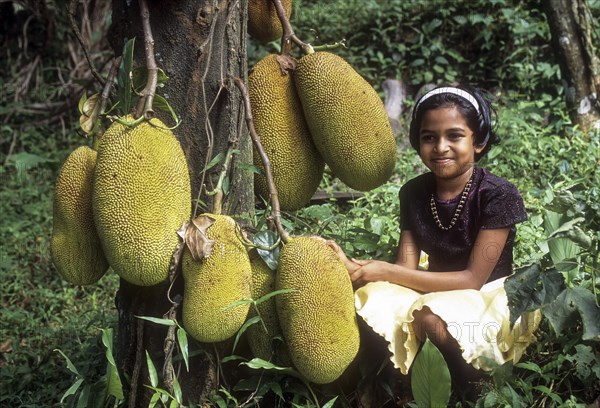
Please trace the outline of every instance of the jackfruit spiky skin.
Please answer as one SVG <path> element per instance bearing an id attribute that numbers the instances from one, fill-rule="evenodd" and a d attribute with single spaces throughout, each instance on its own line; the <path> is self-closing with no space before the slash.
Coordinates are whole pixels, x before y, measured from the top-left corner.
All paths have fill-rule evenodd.
<path id="1" fill-rule="evenodd" d="M 254 125 L 260 137 L 261 143 L 270 162 L 274 183 L 277 189 L 281 209 L 291 211 L 299 209 L 306 205 L 318 187 L 323 175 L 324 163 L 322 158 L 313 143 L 301 107 L 291 74 L 283 75 L 276 55 L 271 54 L 259 61 L 248 78 L 249 95 Z M 254 149 L 254 164 L 264 172 L 255 176 L 255 193 L 265 199 L 269 198 L 263 163 L 256 149 Z"/>
<path id="2" fill-rule="evenodd" d="M 395 166 L 396 152 L 395 139 L 382 100 L 368 82 L 361 77 L 347 62 L 337 55 L 326 52 L 316 52 L 301 58 L 298 62 L 295 74 L 295 81 L 304 112 L 314 143 L 324 159 L 337 177 L 351 188 L 362 191 L 368 191 L 381 185 L 389 179 Z"/>
<path id="3" fill-rule="evenodd" d="M 86 146 L 81 146 L 71 153 L 62 166 L 57 178 L 54 196 L 53 227 L 50 248 L 52 260 L 59 274 L 66 280 L 75 285 L 86 285 L 97 282 L 105 273 L 109 266 L 102 249 L 100 240 L 96 231 L 93 218 L 92 201 L 93 177 L 96 164 L 97 152 Z"/>
<path id="4" fill-rule="evenodd" d="M 283 248 L 280 255 L 276 286 L 277 290 L 286 289 L 296 289 L 297 291 L 276 296 L 276 305 L 280 324 L 292 361 L 299 372 L 312 382 L 320 384 L 329 383 L 337 379 L 354 359 L 358 351 L 360 341 L 355 311 L 353 290 L 347 270 L 339 257 L 322 239 L 315 237 L 297 237 L 288 241 Z"/>
<path id="5" fill-rule="evenodd" d="M 260 42 L 267 43 L 281 38 L 283 33 L 282 25 L 278 17 L 276 9 L 271 0 L 248 0 L 248 31 L 251 36 Z M 282 0 L 282 4 L 289 20 L 292 10 L 292 0 Z"/>
<path id="6" fill-rule="evenodd" d="M 224 215 L 202 214 L 216 220 L 205 232 L 208 238 L 215 241 L 212 253 L 207 257 L 198 262 L 194 261 L 188 249 L 184 251 L 182 262 L 182 269 L 185 283 L 182 310 L 183 324 L 187 332 L 198 341 L 207 343 L 223 341 L 233 336 L 241 327 L 245 321 L 249 310 L 249 304 L 226 308 L 235 302 L 251 298 L 251 269 L 249 257 L 247 251 L 239 237 L 235 221 L 231 217 Z"/>
<path id="7" fill-rule="evenodd" d="M 264 360 L 279 363 L 285 366 L 290 366 L 291 362 L 285 345 L 277 342 L 274 343 L 273 338 L 277 336 L 282 336 L 281 328 L 278 320 L 275 303 L 275 298 L 271 297 L 257 305 L 262 321 L 251 325 L 248 329 L 248 342 L 253 355 Z M 252 299 L 257 300 L 275 290 L 275 273 L 263 260 L 255 249 L 249 252 L 250 261 L 252 272 Z M 248 319 L 257 315 L 254 308 L 250 308 Z M 275 354 L 273 348 L 274 344 L 280 346 L 275 349 Z"/>
<path id="8" fill-rule="evenodd" d="M 169 264 L 179 241 L 177 232 L 184 222 L 189 220 L 191 209 L 191 188 L 186 159 L 178 141 L 170 130 L 158 119 L 152 119 L 149 123 L 145 121 L 132 128 L 117 122 L 113 123 L 100 139 L 94 182 L 93 204 L 95 224 L 110 266 L 124 279 L 134 285 L 151 286 L 167 280 Z M 124 121 L 133 121 L 132 116 L 126 116 Z"/>

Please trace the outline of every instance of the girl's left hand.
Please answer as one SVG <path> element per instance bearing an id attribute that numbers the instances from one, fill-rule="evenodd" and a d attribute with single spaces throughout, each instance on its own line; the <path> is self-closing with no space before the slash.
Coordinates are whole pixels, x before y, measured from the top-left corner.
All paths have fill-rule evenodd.
<path id="1" fill-rule="evenodd" d="M 367 283 L 372 282 L 388 280 L 387 278 L 386 271 L 387 262 L 375 260 L 362 260 L 352 259 L 352 262 L 360 266 L 359 268 L 351 272 L 350 275 L 352 282 L 361 286 Z"/>

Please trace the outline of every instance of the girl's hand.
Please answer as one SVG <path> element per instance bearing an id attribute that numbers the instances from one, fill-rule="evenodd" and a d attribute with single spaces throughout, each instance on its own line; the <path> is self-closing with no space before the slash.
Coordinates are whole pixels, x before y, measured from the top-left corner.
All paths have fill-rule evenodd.
<path id="1" fill-rule="evenodd" d="M 358 264 L 348 259 L 346 255 L 343 251 L 341 247 L 333 241 L 331 240 L 327 240 L 327 245 L 331 247 L 336 253 L 344 263 L 345 266 L 349 273 L 350 274 L 351 274 L 357 269 L 360 267 Z"/>
<path id="2" fill-rule="evenodd" d="M 352 264 L 359 266 L 358 268 L 350 272 L 350 277 L 353 283 L 359 286 L 361 286 L 367 283 L 372 282 L 388 280 L 386 273 L 387 262 L 375 260 L 362 260 L 352 259 Z"/>

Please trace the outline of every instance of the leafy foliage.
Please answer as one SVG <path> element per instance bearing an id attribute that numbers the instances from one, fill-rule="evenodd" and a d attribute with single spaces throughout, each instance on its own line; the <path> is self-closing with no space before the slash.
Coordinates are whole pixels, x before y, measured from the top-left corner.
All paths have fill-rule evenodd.
<path id="1" fill-rule="evenodd" d="M 407 2 L 400 0 L 380 1 L 298 0 L 292 21 L 300 38 L 314 44 L 333 43 L 344 38 L 349 48 L 336 50 L 375 86 L 388 77 L 403 79 L 415 88 L 429 82 L 469 80 L 494 91 L 499 114 L 498 131 L 504 140 L 479 163 L 515 183 L 524 196 L 530 219 L 519 226 L 515 262 L 519 269 L 508 288 L 515 314 L 541 306 L 545 315 L 537 339 L 520 362 L 496 367 L 476 406 L 486 407 L 531 407 L 554 406 L 573 407 L 592 402 L 599 394 L 600 362 L 597 337 L 598 259 L 600 236 L 600 134 L 584 134 L 572 126 L 565 107 L 559 69 L 549 47 L 549 35 L 539 1 L 497 0 Z M 19 1 L 14 21 L 34 15 L 26 31 L 18 29 L 3 42 L 0 115 L 0 186 L 0 277 L 2 281 L 0 404 L 10 406 L 56 406 L 61 402 L 74 405 L 84 393 L 112 376 L 107 337 L 117 321 L 113 300 L 118 278 L 110 273 L 93 287 L 72 287 L 58 278 L 48 256 L 52 208 L 52 188 L 59 166 L 73 148 L 85 142 L 71 124 L 78 124 L 74 115 L 81 88 L 92 82 L 84 61 L 72 61 L 66 43 L 76 50 L 65 15 L 54 1 L 43 1 L 47 13 Z M 392 181 L 344 205 L 333 200 L 285 216 L 285 226 L 291 233 L 316 233 L 337 240 L 351 256 L 392 260 L 398 238 L 398 189 L 405 181 L 424 171 L 417 156 L 411 150 L 401 150 Z M 349 406 L 353 401 L 337 389 L 318 389 L 305 383 L 292 372 L 267 362 L 231 355 L 221 364 L 244 364 L 244 379 L 212 395 L 212 406 L 226 407 L 249 401 L 277 406 Z M 105 30 L 109 22 L 108 13 L 102 13 L 103 2 L 98 2 L 98 16 L 88 37 L 95 61 L 102 67 Z M 175 385 L 173 394 L 161 389 L 158 374 L 148 386 L 155 388 L 157 402 L 182 401 Z M 193 352 L 183 329 L 177 328 L 178 355 L 187 363 Z M 279 47 L 273 43 L 265 49 L 249 44 L 251 59 Z M 328 192 L 342 187 L 329 175 L 321 186 Z M 588 1 L 595 18 L 600 18 L 600 1 Z M 264 236 L 263 246 L 272 246 L 274 237 Z M 72 363 L 68 363 L 55 349 L 60 349 Z M 243 349 L 242 335 L 237 348 Z"/>

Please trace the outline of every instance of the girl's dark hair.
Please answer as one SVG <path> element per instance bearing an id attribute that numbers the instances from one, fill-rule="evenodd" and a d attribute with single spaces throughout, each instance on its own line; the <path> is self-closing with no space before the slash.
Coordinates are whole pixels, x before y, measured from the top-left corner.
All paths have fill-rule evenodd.
<path id="1" fill-rule="evenodd" d="M 454 87 L 467 92 L 474 97 L 479 106 L 479 114 L 471 102 L 466 99 L 458 95 L 448 92 L 432 95 L 420 103 L 422 96 L 417 102 L 413 111 L 409 134 L 410 143 L 415 150 L 419 153 L 420 149 L 420 131 L 423 115 L 428 111 L 433 109 L 454 107 L 459 111 L 474 135 L 474 145 L 478 146 L 485 145 L 484 149 L 480 153 L 475 155 L 475 160 L 477 161 L 488 152 L 492 145 L 498 143 L 499 139 L 494 130 L 495 120 L 496 114 L 491 105 L 489 99 L 489 95 L 478 89 L 470 86 L 462 85 Z"/>

